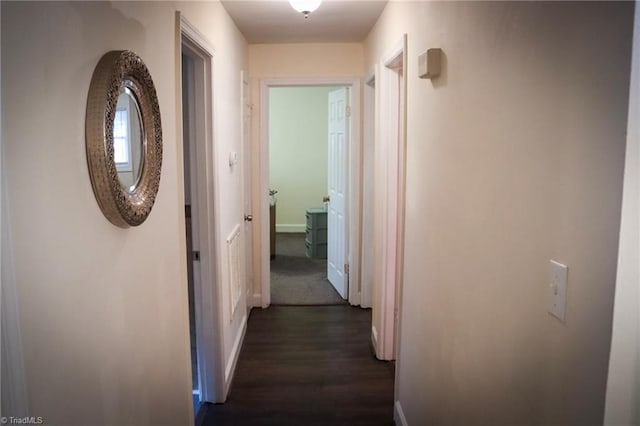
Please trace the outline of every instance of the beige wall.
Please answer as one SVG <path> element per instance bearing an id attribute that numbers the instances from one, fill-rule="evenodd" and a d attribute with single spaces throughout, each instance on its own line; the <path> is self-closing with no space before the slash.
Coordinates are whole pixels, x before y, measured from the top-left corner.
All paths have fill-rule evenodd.
<path id="1" fill-rule="evenodd" d="M 640 198 L 640 121 L 638 117 L 640 110 L 640 8 L 636 7 L 635 14 L 633 49 L 633 59 L 630 92 L 623 200 L 617 277 L 616 284 L 613 327 L 607 386 L 605 417 L 604 425 L 640 425 L 640 264 L 638 260 L 640 256 L 640 212 L 639 208 Z"/>
<path id="2" fill-rule="evenodd" d="M 364 45 L 367 69 L 408 32 L 408 87 L 406 240 L 396 395 L 408 424 L 601 424 L 603 419 L 617 254 L 624 157 L 632 23 L 632 3 L 521 3 L 391 2 Z M 556 259 L 570 266 L 566 323 L 562 323 L 547 313 L 548 259 Z M 417 78 L 417 56 L 433 46 L 444 50 L 444 74 L 434 82 Z"/>
<path id="3" fill-rule="evenodd" d="M 88 3 L 2 3 L 2 100 L 4 119 L 2 131 L 7 181 L 7 206 L 12 238 L 13 268 L 17 290 L 30 415 L 42 416 L 50 424 L 192 424 L 192 413 L 184 233 L 179 85 L 175 14 L 177 7 L 208 38 L 216 50 L 216 136 L 217 196 L 223 206 L 216 231 L 219 246 L 241 217 L 239 176 L 225 165 L 229 150 L 239 151 L 239 73 L 246 60 L 246 45 L 219 3 Z M 100 57 L 111 49 L 129 49 L 138 53 L 148 66 L 155 83 L 162 115 L 164 143 L 162 174 L 157 201 L 147 221 L 139 227 L 122 230 L 105 220 L 94 198 L 86 164 L 84 142 L 84 118 L 87 92 L 93 70 Z M 225 353 L 228 357 L 242 321 L 236 318 L 225 326 Z M 226 286 L 221 288 L 223 297 L 228 297 Z M 227 265 L 221 251 L 220 265 Z"/>
<path id="4" fill-rule="evenodd" d="M 361 76 L 363 72 L 363 48 L 361 43 L 305 43 L 303 44 L 253 44 L 249 46 L 249 68 L 251 76 L 256 79 L 267 78 L 314 78 L 347 77 Z"/>

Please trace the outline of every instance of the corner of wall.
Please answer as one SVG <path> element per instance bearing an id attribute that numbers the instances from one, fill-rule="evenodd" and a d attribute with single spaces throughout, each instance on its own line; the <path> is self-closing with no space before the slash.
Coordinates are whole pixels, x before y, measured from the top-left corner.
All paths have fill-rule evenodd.
<path id="1" fill-rule="evenodd" d="M 610 356 L 606 392 L 604 425 L 626 425 L 637 424 L 640 420 L 640 268 L 637 263 L 640 250 L 640 235 L 638 221 L 640 214 L 640 186 L 638 182 L 640 174 L 640 122 L 637 118 L 640 107 L 640 6 L 636 3 L 629 102 L 623 196 L 619 243 L 618 263 L 616 280 Z"/>

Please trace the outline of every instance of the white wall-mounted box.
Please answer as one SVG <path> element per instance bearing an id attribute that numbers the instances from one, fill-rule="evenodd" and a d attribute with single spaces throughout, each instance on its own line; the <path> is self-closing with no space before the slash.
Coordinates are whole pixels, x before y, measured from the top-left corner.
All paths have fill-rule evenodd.
<path id="1" fill-rule="evenodd" d="M 441 62 L 442 50 L 439 48 L 431 48 L 419 56 L 418 61 L 418 68 L 419 66 L 418 75 L 420 78 L 429 79 L 436 77 L 440 75 L 441 69 Z"/>

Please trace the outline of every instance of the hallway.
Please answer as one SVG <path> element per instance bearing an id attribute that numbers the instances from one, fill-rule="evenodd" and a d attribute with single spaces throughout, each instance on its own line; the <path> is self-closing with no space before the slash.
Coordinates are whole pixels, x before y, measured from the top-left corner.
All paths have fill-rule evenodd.
<path id="1" fill-rule="evenodd" d="M 265 310 L 257 309 L 252 310 L 243 347 L 227 402 L 221 406 L 208 404 L 205 408 L 203 425 L 393 425 L 392 412 L 393 403 L 394 371 L 393 364 L 376 360 L 370 349 L 371 311 L 344 305 L 338 306 L 293 307 L 273 306 Z"/>
<path id="2" fill-rule="evenodd" d="M 1 46 L 0 185 L 2 332 L 2 387 L 0 418 L 40 417 L 48 425 L 194 425 L 193 383 L 198 381 L 201 400 L 209 402 L 206 424 L 284 425 L 391 424 L 392 413 L 397 425 L 640 425 L 640 22 L 640 0 L 615 2 L 327 1 L 307 19 L 284 1 L 186 1 L 172 2 L 104 1 L 0 1 Z M 273 306 L 270 286 L 269 215 L 269 89 L 293 85 L 351 85 L 353 102 L 330 113 L 351 119 L 348 170 L 341 170 L 347 197 L 328 197 L 349 218 L 347 262 L 331 262 L 349 281 L 348 306 Z M 135 209 L 149 182 L 154 182 L 145 221 L 126 228 L 111 220 Z M 197 277 L 193 299 L 199 376 L 192 375 L 188 271 L 193 264 Z M 303 160 L 291 149 L 288 161 L 305 167 L 288 179 L 305 182 L 318 160 Z M 134 147 L 146 148 L 137 169 L 150 172 L 133 187 L 125 175 L 134 171 Z M 193 205 L 196 238 L 187 244 L 185 204 Z M 126 93 L 139 82 L 129 66 L 145 73 L 143 97 Z M 302 233 L 303 218 L 281 223 L 281 231 Z M 304 208 L 319 206 L 326 194 L 314 195 Z M 371 343 L 380 357 L 396 360 L 392 365 L 374 360 Z M 184 52 L 196 53 L 194 65 L 181 59 Z M 284 186 L 278 186 L 281 203 L 291 195 Z M 158 100 L 148 115 L 147 95 Z"/>

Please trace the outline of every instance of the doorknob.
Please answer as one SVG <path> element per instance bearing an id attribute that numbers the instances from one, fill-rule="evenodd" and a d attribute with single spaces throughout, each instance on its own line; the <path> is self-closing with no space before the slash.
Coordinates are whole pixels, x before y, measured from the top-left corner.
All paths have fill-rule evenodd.
<path id="1" fill-rule="evenodd" d="M 330 202 L 330 196 L 326 196 L 324 197 L 323 198 L 323 202 Z"/>
<path id="2" fill-rule="evenodd" d="M 253 219 L 252 215 L 249 214 L 244 216 L 244 220 L 247 222 L 251 222 Z"/>

